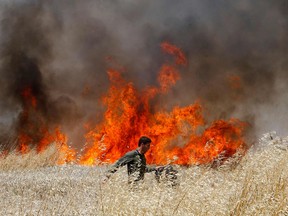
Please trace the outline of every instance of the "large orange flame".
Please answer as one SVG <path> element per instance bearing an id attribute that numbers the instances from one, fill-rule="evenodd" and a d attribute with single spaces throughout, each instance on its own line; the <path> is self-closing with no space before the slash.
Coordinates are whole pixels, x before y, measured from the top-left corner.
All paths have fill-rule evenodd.
<path id="1" fill-rule="evenodd" d="M 243 137 L 244 123 L 236 119 L 232 119 L 227 121 L 222 120 L 218 120 L 214 122 L 208 127 L 205 123 L 200 102 L 196 102 L 186 107 L 176 107 L 170 112 L 162 110 L 156 111 L 156 106 L 152 105 L 151 101 L 156 95 L 167 93 L 180 77 L 178 68 L 187 64 L 186 58 L 183 52 L 177 47 L 166 42 L 160 44 L 164 52 L 170 54 L 175 58 L 173 63 L 166 63 L 161 67 L 158 77 L 159 87 L 150 87 L 139 92 L 131 82 L 126 82 L 121 76 L 120 72 L 112 69 L 108 70 L 108 75 L 111 83 L 109 91 L 102 101 L 106 108 L 104 115 L 103 121 L 95 127 L 90 129 L 86 136 L 88 146 L 85 152 L 81 157 L 79 163 L 89 165 L 105 163 L 112 163 L 127 152 L 137 147 L 138 138 L 142 135 L 146 135 L 152 138 L 153 142 L 150 150 L 147 154 L 148 162 L 155 164 L 162 164 L 173 163 L 185 165 L 200 163 L 208 163 L 214 160 L 221 154 L 228 157 L 233 155 L 238 149 L 245 148 L 245 143 Z M 202 134 L 198 131 L 203 130 Z"/>
<path id="2" fill-rule="evenodd" d="M 106 108 L 102 122 L 94 127 L 84 124 L 88 131 L 86 135 L 87 147 L 77 163 L 88 165 L 95 165 L 105 163 L 112 163 L 127 152 L 136 148 L 139 137 L 143 135 L 149 136 L 153 141 L 150 150 L 147 154 L 148 163 L 159 164 L 174 163 L 184 165 L 210 163 L 220 156 L 229 157 L 236 153 L 239 149 L 246 149 L 243 134 L 245 123 L 237 119 L 223 120 L 217 120 L 208 125 L 204 119 L 202 107 L 200 101 L 185 107 L 176 106 L 170 111 L 163 110 L 160 105 L 156 103 L 157 95 L 167 94 L 180 78 L 179 68 L 187 65 L 187 60 L 183 52 L 177 47 L 165 41 L 161 46 L 162 50 L 173 57 L 172 63 L 166 62 L 160 69 L 158 75 L 158 86 L 151 86 L 140 91 L 130 82 L 125 81 L 118 70 L 112 69 L 107 70 L 110 81 L 110 87 L 107 93 L 102 99 L 103 104 Z M 60 153 L 58 163 L 76 162 L 76 151 L 67 145 L 67 137 L 61 131 L 60 126 L 48 124 L 39 111 L 38 102 L 31 88 L 23 88 L 21 95 L 24 100 L 23 109 L 20 115 L 20 121 L 25 126 L 19 129 L 18 140 L 18 150 L 23 154 L 29 152 L 32 146 L 36 146 L 36 151 L 41 152 L 46 149 L 49 144 L 54 143 Z M 238 88 L 239 79 L 231 78 L 232 85 L 236 82 Z M 84 96 L 90 89 L 86 88 L 83 94 Z"/>

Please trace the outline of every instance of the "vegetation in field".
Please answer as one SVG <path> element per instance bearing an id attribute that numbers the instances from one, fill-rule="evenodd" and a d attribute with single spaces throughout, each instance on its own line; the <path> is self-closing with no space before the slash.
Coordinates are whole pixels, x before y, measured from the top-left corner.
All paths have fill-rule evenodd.
<path id="1" fill-rule="evenodd" d="M 264 135 L 255 146 L 251 148 L 243 158 L 235 157 L 227 160 L 218 166 L 205 165 L 186 167 L 177 166 L 179 185 L 171 188 L 166 182 L 157 183 L 152 173 L 146 175 L 143 183 L 133 187 L 127 184 L 127 175 L 124 167 L 106 182 L 102 182 L 107 166 L 90 167 L 75 165 L 54 166 L 57 160 L 57 154 L 52 146 L 42 153 L 38 154 L 31 152 L 25 155 L 19 155 L 11 153 L 0 159 L 0 193 L 1 191 L 0 215 L 198 215 L 288 215 L 288 189 L 287 185 L 288 169 L 287 165 L 288 159 L 288 139 L 277 137 L 275 133 L 270 133 Z"/>

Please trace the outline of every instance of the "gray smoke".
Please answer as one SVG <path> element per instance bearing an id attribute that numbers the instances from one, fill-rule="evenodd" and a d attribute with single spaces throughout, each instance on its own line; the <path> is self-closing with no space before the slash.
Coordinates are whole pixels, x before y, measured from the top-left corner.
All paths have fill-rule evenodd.
<path id="1" fill-rule="evenodd" d="M 287 2 L 283 0 L 268 1 L 270 0 L 256 1 L 241 0 L 229 1 L 220 0 L 214 1 L 204 0 L 188 1 L 138 1 L 83 1 L 65 0 L 37 1 L 29 0 L 7 1 L 1 0 L 0 5 L 1 30 L 0 39 L 0 67 L 0 99 L 0 127 L 16 129 L 26 124 L 19 120 L 19 114 L 25 105 L 20 92 L 27 86 L 31 86 L 33 93 L 41 103 L 39 114 L 49 125 L 62 124 L 69 135 L 71 142 L 76 146 L 83 146 L 83 124 L 88 120 L 95 123 L 101 120 L 102 108 L 98 101 L 107 90 L 109 84 L 106 72 L 107 66 L 119 64 L 125 68 L 123 76 L 134 83 L 140 89 L 148 85 L 157 85 L 156 77 L 159 67 L 169 58 L 161 50 L 159 45 L 163 41 L 168 41 L 180 47 L 188 57 L 188 67 L 181 70 L 181 79 L 167 96 L 158 99 L 162 106 L 168 110 L 177 105 L 183 106 L 192 103 L 198 99 L 202 101 L 208 121 L 220 118 L 226 119 L 236 117 L 249 122 L 251 134 L 256 136 L 267 131 L 274 130 L 281 134 L 285 134 L 288 125 L 285 113 L 288 99 L 287 87 L 288 76 L 287 69 L 288 33 Z M 239 76 L 241 87 L 233 88 L 231 77 Z M 108 55 L 112 61 L 106 61 Z"/>

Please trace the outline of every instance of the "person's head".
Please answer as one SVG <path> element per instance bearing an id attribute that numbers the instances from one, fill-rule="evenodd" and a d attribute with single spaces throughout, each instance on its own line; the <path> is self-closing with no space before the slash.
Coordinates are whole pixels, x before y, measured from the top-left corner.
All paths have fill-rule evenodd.
<path id="1" fill-rule="evenodd" d="M 140 137 L 140 138 L 138 142 L 138 148 L 141 154 L 144 154 L 150 149 L 151 139 L 145 136 L 144 136 Z"/>

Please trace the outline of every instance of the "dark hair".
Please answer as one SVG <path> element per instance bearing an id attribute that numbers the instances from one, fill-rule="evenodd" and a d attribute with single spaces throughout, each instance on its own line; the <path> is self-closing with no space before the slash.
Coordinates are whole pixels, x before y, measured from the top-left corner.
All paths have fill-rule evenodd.
<path id="1" fill-rule="evenodd" d="M 140 138 L 138 142 L 138 148 L 142 143 L 145 144 L 153 142 L 151 140 L 151 139 L 145 136 L 144 136 L 140 137 Z"/>

